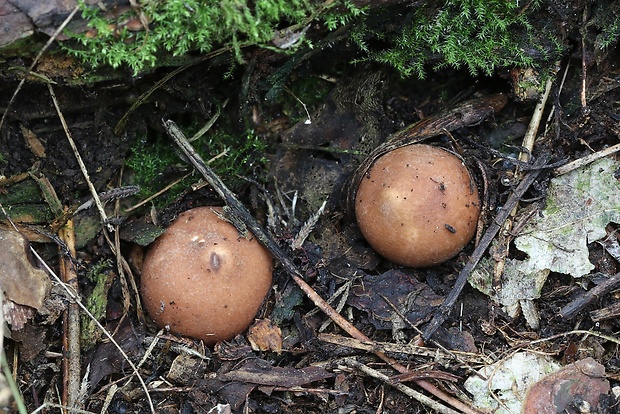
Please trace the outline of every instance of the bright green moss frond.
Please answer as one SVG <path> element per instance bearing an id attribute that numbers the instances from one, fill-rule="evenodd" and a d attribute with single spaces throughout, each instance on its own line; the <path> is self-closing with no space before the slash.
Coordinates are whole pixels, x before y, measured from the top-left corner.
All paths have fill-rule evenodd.
<path id="1" fill-rule="evenodd" d="M 278 28 L 305 22 L 313 13 L 313 3 L 306 0 L 263 0 L 256 2 L 241 0 L 204 1 L 196 0 L 145 1 L 140 12 L 149 20 L 149 29 L 137 32 L 129 32 L 122 24 L 124 16 L 119 16 L 113 21 L 105 18 L 100 11 L 81 4 L 83 14 L 92 29 L 89 34 L 74 35 L 82 47 L 67 50 L 72 54 L 95 66 L 106 64 L 115 68 L 124 64 L 130 67 L 135 73 L 145 68 L 156 64 L 158 56 L 164 51 L 179 56 L 193 50 L 208 52 L 217 47 L 228 47 L 238 52 L 243 45 L 260 45 L 269 43 Z M 127 18 L 136 17 L 135 11 L 127 11 Z"/>
<path id="2" fill-rule="evenodd" d="M 385 49 L 369 52 L 369 59 L 394 66 L 404 76 L 415 74 L 421 78 L 425 75 L 425 67 L 430 60 L 439 61 L 435 69 L 450 66 L 458 68 L 466 66 L 473 75 L 478 73 L 491 74 L 497 67 L 514 65 L 531 66 L 534 60 L 523 52 L 522 43 L 532 31 L 526 15 L 516 1 L 458 0 L 449 0 L 439 3 L 430 2 L 411 12 L 395 37 L 389 40 L 389 44 Z M 359 45 L 362 49 L 367 48 L 365 43 Z M 359 34 L 354 39 L 361 38 Z"/>

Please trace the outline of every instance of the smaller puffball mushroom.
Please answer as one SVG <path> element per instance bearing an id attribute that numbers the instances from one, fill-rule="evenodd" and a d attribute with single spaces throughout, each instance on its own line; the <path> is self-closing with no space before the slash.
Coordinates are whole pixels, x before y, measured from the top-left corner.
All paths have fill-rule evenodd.
<path id="1" fill-rule="evenodd" d="M 355 197 L 355 215 L 361 232 L 372 248 L 384 257 L 398 264 L 414 267 L 426 267 L 446 261 L 456 255 L 473 237 L 480 211 L 480 203 L 477 189 L 466 167 L 458 156 L 440 148 L 419 144 L 399 148 L 382 156 L 373 164 L 360 183 Z"/>
<path id="2" fill-rule="evenodd" d="M 168 327 L 172 332 L 202 340 L 208 345 L 231 339 L 249 326 L 270 289 L 272 281 L 272 258 L 266 249 L 255 239 L 242 237 L 233 225 L 221 219 L 215 212 L 222 212 L 222 208 L 200 207 L 183 212 L 151 246 L 144 259 L 141 281 L 141 292 L 146 309 L 159 327 Z"/>

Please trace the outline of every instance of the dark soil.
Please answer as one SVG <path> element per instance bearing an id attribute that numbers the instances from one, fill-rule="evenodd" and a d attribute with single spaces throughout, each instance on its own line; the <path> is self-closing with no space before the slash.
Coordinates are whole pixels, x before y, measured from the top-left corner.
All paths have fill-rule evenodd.
<path id="1" fill-rule="evenodd" d="M 213 129 L 241 135 L 251 128 L 268 145 L 266 150 L 249 158 L 244 180 L 223 177 L 251 212 L 272 234 L 320 296 L 327 299 L 347 285 L 341 313 L 373 341 L 414 344 L 454 282 L 475 247 L 472 242 L 455 259 L 428 269 L 401 268 L 384 260 L 367 245 L 347 211 L 346 196 L 350 176 L 367 153 L 397 130 L 468 100 L 503 92 L 509 98 L 506 107 L 481 122 L 428 140 L 461 153 L 473 170 L 485 166 L 489 212 L 482 223 L 486 228 L 511 193 L 504 180 L 514 171 L 514 164 L 503 162 L 490 149 L 502 148 L 506 155 L 516 157 L 537 99 L 523 99 L 514 91 L 510 69 L 498 70 L 495 75 L 474 77 L 463 71 L 447 69 L 429 73 L 425 80 L 401 79 L 392 69 L 372 64 L 351 64 L 353 55 L 342 44 L 329 50 L 315 51 L 300 59 L 286 83 L 288 90 L 274 95 L 273 80 L 292 58 L 265 50 L 247 51 L 247 63 L 225 78 L 230 62 L 227 57 L 199 63 L 177 74 L 132 111 L 125 126 L 114 130 L 135 101 L 174 69 L 163 68 L 137 79 L 122 75 L 90 85 L 70 86 L 59 76 L 53 90 L 96 191 L 135 185 L 135 173 L 125 165 L 137 143 L 149 147 L 167 139 L 161 120 L 173 119 L 181 128 L 194 131 L 208 121 L 224 101 L 229 100 Z M 276 265 L 273 288 L 256 318 L 268 318 L 281 329 L 282 352 L 254 350 L 246 334 L 210 349 L 196 341 L 159 331 L 138 306 L 140 265 L 145 248 L 135 239 L 172 221 L 179 212 L 195 206 L 222 204 L 209 186 L 194 191 L 188 187 L 166 203 L 153 203 L 125 212 L 144 198 L 136 193 L 105 205 L 120 236 L 119 247 L 129 266 L 121 273 L 94 206 L 75 217 L 79 240 L 75 263 L 81 298 L 89 298 L 96 284 L 86 276 L 96 264 L 110 277 L 102 322 L 136 365 L 148 354 L 139 369 L 158 413 L 228 412 L 261 413 L 432 412 L 426 407 L 389 386 L 346 365 L 345 358 L 354 356 L 366 365 L 396 374 L 372 353 L 326 342 L 319 334 L 348 335 L 333 323 L 321 328 L 328 318 L 301 292 L 281 266 Z M 580 280 L 552 273 L 536 303 L 541 318 L 540 329 L 531 329 L 522 317 L 510 318 L 486 296 L 467 285 L 450 316 L 428 344 L 498 358 L 523 348 L 546 352 L 563 364 L 591 356 L 604 366 L 612 387 L 619 385 L 618 344 L 603 337 L 559 335 L 576 329 L 596 331 L 614 337 L 620 328 L 616 317 L 594 323 L 589 312 L 616 304 L 618 295 L 609 292 L 572 318 L 560 318 L 558 310 L 598 282 L 596 277 L 616 275 L 619 263 L 596 242 L 589 245 L 594 272 Z M 545 111 L 534 154 L 550 150 L 553 162 L 576 159 L 619 142 L 620 97 L 617 48 L 583 60 L 578 29 L 580 18 L 567 25 L 573 29 L 566 37 L 576 45 L 563 59 Z M 29 80 L 17 96 L 0 131 L 0 195 L 11 194 L 17 184 L 46 178 L 64 207 L 75 208 L 90 198 L 88 186 L 68 141 L 46 85 Z M 63 382 L 63 312 L 71 300 L 55 285 L 47 304 L 49 315 L 36 315 L 20 329 L 5 330 L 5 351 L 29 413 L 46 403 L 59 403 Z M 89 384 L 82 407 L 89 412 L 122 413 L 150 412 L 144 392 L 117 349 L 99 333 L 88 350 L 83 345 L 82 374 Z M 59 273 L 59 258 L 66 253 L 56 234 L 60 218 L 53 214 L 40 219 L 20 215 L 17 224 L 51 268 Z M 461 379 L 470 375 L 468 367 L 458 362 L 439 364 L 429 356 L 393 354 L 402 364 L 417 370 L 441 370 L 459 377 L 456 382 L 430 380 L 449 393 L 464 392 Z M 326 208 L 300 250 L 289 247 L 304 223 L 327 200 Z M 521 206 L 542 205 L 549 176 L 546 171 L 524 197 Z M 162 187 L 192 170 L 181 158 L 156 176 Z M 15 77 L 0 78 L 0 108 L 4 111 L 19 81 Z M 47 209 L 43 196 L 13 203 L 1 197 L 5 209 Z M 394 324 L 395 312 L 385 301 L 402 302 L 409 299 L 405 312 L 410 324 Z M 29 146 L 22 128 L 30 130 L 46 151 L 44 155 Z M 590 412 L 618 412 L 612 396 Z M 307 100 L 312 125 L 305 125 L 306 113 L 292 93 Z M 380 279 L 401 280 L 407 290 L 389 285 L 382 291 Z M 528 346 L 528 341 L 556 336 L 553 340 Z M 234 375 L 251 372 L 255 382 Z M 617 234 L 617 224 L 610 223 L 608 233 Z M 271 199 L 276 211 L 269 211 L 266 199 Z M 292 211 L 294 194 L 298 196 L 296 210 Z M 415 299 L 408 298 L 414 288 L 418 294 Z M 300 371 L 312 365 L 317 372 Z M 106 231 L 114 246 L 114 233 Z M 586 108 L 580 101 L 585 90 Z M 16 412 L 13 404 L 5 412 Z"/>

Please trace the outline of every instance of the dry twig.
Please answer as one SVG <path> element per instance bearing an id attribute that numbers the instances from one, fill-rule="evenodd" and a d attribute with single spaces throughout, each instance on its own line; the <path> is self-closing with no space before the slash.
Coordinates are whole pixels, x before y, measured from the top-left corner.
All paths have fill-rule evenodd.
<path id="1" fill-rule="evenodd" d="M 384 374 L 365 365 L 354 359 L 350 359 L 346 361 L 347 365 L 360 371 L 367 375 L 380 380 L 410 397 L 413 398 L 429 407 L 438 413 L 445 414 L 458 414 L 458 412 L 439 404 L 435 401 L 405 385 L 397 381 L 394 381 Z"/>
<path id="2" fill-rule="evenodd" d="M 492 364 L 494 361 L 490 358 L 482 354 L 472 353 L 452 350 L 446 351 L 438 349 L 407 344 L 400 344 L 387 342 L 363 341 L 338 335 L 321 333 L 317 336 L 319 340 L 341 346 L 372 352 L 378 351 L 413 355 L 430 358 L 441 361 L 448 360 L 454 360 L 460 362 L 464 361 L 470 363 L 486 365 Z"/>
<path id="3" fill-rule="evenodd" d="M 604 295 L 613 289 L 617 288 L 620 284 L 620 273 L 617 273 L 605 281 L 599 284 L 592 289 L 580 295 L 575 299 L 571 301 L 562 308 L 559 313 L 560 316 L 565 319 L 570 318 L 582 310 L 594 301 L 599 299 Z"/>
<path id="4" fill-rule="evenodd" d="M 607 148 L 588 155 L 570 162 L 559 167 L 553 170 L 553 175 L 556 176 L 562 175 L 589 164 L 597 160 L 605 157 L 620 151 L 620 143 L 615 145 Z"/>
<path id="5" fill-rule="evenodd" d="M 75 303 L 69 303 L 64 315 L 63 332 L 63 347 L 65 351 L 65 358 L 63 358 L 63 404 L 69 408 L 83 408 L 80 395 L 81 373 L 80 325 L 79 306 Z M 59 237 L 65 244 L 68 251 L 65 252 L 59 249 L 60 261 L 59 259 L 60 272 L 64 282 L 76 292 L 79 292 L 77 271 L 72 260 L 76 255 L 74 226 L 71 218 L 59 232 Z"/>
<path id="6" fill-rule="evenodd" d="M 62 371 L 63 377 L 62 400 L 63 405 L 69 409 L 83 409 L 81 386 L 81 360 L 79 307 L 74 303 L 69 303 L 63 315 L 63 332 L 62 341 L 64 352 L 62 360 Z M 58 230 L 58 238 L 59 270 L 63 281 L 79 295 L 79 288 L 77 272 L 75 266 L 76 251 L 75 246 L 75 235 L 72 219 L 68 219 Z M 36 181 L 54 217 L 70 217 L 69 209 L 63 206 L 53 186 L 45 176 L 34 174 L 30 176 Z"/>

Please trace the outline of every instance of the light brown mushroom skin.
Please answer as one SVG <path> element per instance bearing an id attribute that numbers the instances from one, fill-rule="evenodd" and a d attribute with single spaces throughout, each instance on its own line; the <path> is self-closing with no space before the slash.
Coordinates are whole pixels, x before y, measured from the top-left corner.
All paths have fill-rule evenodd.
<path id="1" fill-rule="evenodd" d="M 475 233 L 480 207 L 478 191 L 466 167 L 460 158 L 445 150 L 427 145 L 418 144 L 399 148 L 380 157 L 372 166 L 359 185 L 355 201 L 355 211 L 357 222 L 364 237 L 375 251 L 392 262 L 411 267 L 428 267 L 445 261 L 455 256 L 471 239 Z"/>
<path id="2" fill-rule="evenodd" d="M 168 327 L 172 332 L 202 340 L 209 346 L 219 341 L 230 340 L 249 326 L 270 289 L 272 281 L 272 258 L 265 248 L 254 238 L 248 239 L 241 236 L 233 225 L 219 218 L 213 210 L 221 212 L 221 208 L 199 207 L 182 213 L 160 237 L 150 247 L 144 261 L 141 280 L 141 293 L 147 311 L 160 328 Z"/>

